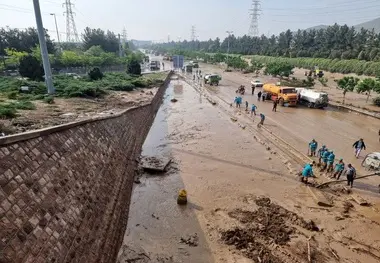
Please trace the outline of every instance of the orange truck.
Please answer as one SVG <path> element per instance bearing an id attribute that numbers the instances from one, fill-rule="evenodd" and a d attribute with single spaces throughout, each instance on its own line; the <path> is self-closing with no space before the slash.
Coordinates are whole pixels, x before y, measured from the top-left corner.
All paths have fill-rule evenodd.
<path id="1" fill-rule="evenodd" d="M 292 107 L 297 105 L 297 99 L 298 97 L 296 89 L 292 87 L 284 87 L 278 84 L 270 83 L 266 83 L 268 84 L 264 84 L 263 88 L 262 97 L 263 97 L 267 100 L 274 100 L 278 99 L 281 106 L 292 106 Z"/>

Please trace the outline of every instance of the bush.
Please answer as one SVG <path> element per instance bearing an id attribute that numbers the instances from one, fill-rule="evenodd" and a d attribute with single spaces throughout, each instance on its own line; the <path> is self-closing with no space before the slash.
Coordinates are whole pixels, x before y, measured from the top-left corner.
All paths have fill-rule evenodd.
<path id="1" fill-rule="evenodd" d="M 92 69 L 88 74 L 89 78 L 92 80 L 98 80 L 103 78 L 104 76 L 103 74 L 98 67 L 96 67 Z"/>
<path id="2" fill-rule="evenodd" d="M 11 119 L 16 117 L 17 115 L 17 111 L 13 108 L 11 108 L 6 105 L 0 105 L 0 119 Z"/>
<path id="3" fill-rule="evenodd" d="M 126 81 L 125 81 L 121 83 L 117 83 L 113 84 L 109 87 L 111 90 L 118 91 L 133 91 L 136 87 L 135 85 L 130 82 Z"/>
<path id="4" fill-rule="evenodd" d="M 17 99 L 18 95 L 18 92 L 16 91 L 12 91 L 7 94 L 7 98 L 10 99 L 14 100 Z"/>
<path id="5" fill-rule="evenodd" d="M 14 102 L 7 105 L 11 108 L 23 110 L 35 110 L 36 108 L 34 104 L 32 102 L 28 101 L 17 101 L 19 102 Z"/>
<path id="6" fill-rule="evenodd" d="M 78 83 L 74 83 L 66 87 L 62 93 L 63 96 L 68 97 L 90 97 L 94 98 L 99 97 L 107 93 L 102 88 L 89 84 L 81 83 L 83 84 Z"/>
<path id="7" fill-rule="evenodd" d="M 35 57 L 31 55 L 26 55 L 28 56 L 25 56 L 20 59 L 19 70 L 20 75 L 28 78 L 35 81 L 41 81 L 43 80 L 44 72 L 43 68 L 39 60 Z"/>
<path id="8" fill-rule="evenodd" d="M 52 96 L 47 96 L 43 98 L 43 101 L 48 104 L 54 104 L 55 100 L 54 102 L 54 97 Z"/>
<path id="9" fill-rule="evenodd" d="M 134 80 L 133 79 L 132 83 L 134 86 L 139 87 L 144 87 L 148 86 L 148 80 L 142 79 L 143 78 L 138 78 Z"/>

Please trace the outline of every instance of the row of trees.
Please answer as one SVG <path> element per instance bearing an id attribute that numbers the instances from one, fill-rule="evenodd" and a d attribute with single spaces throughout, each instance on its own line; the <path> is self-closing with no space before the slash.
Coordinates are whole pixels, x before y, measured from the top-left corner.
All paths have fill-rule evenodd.
<path id="1" fill-rule="evenodd" d="M 372 79 L 374 78 L 366 78 L 362 80 L 359 79 L 355 77 L 349 76 L 347 76 L 337 81 L 338 86 L 343 92 L 343 105 L 345 102 L 345 97 L 347 92 L 352 92 L 355 90 L 359 93 L 363 93 L 367 94 L 367 99 L 366 101 L 368 102 L 371 92 L 373 91 L 377 93 L 380 93 L 380 78 Z M 374 99 L 374 103 L 378 106 L 380 106 L 380 103 L 377 102 L 379 98 L 375 98 L 377 99 Z"/>
<path id="2" fill-rule="evenodd" d="M 35 47 L 39 45 L 38 34 L 36 28 L 28 28 L 24 30 L 7 28 L 0 28 L 0 56 L 7 56 L 7 50 L 13 50 L 19 52 L 31 53 Z M 115 33 L 111 31 L 106 32 L 100 29 L 94 29 L 87 27 L 82 34 L 83 43 L 79 44 L 73 43 L 62 43 L 61 47 L 65 50 L 78 50 L 85 51 L 89 49 L 93 46 L 100 46 L 103 51 L 116 54 L 119 50 L 119 40 Z M 53 54 L 57 53 L 56 43 L 52 42 L 47 31 L 45 35 L 49 54 Z M 132 43 L 133 42 L 123 43 L 123 49 L 135 49 Z"/>
<path id="3" fill-rule="evenodd" d="M 61 52 L 54 55 L 50 54 L 51 67 L 57 70 L 69 67 L 87 67 L 102 66 L 123 65 L 127 65 L 131 59 L 137 60 L 140 63 L 142 63 L 145 55 L 139 51 L 133 52 L 127 49 L 123 57 L 120 57 L 114 53 L 106 52 L 99 46 L 91 46 L 87 51 L 77 50 L 64 50 Z M 41 54 L 38 46 L 31 50 L 31 52 L 20 52 L 13 49 L 5 49 L 6 57 L 4 63 L 7 69 L 18 69 L 19 67 L 21 58 L 28 56 L 36 57 L 41 62 Z"/>
<path id="4" fill-rule="evenodd" d="M 139 62 L 143 60 L 143 53 L 137 52 L 131 41 L 123 44 L 124 57 L 118 57 L 119 47 L 119 40 L 115 33 L 108 31 L 106 32 L 100 29 L 92 29 L 87 27 L 82 34 L 83 43 L 62 43 L 59 50 L 51 40 L 46 31 L 47 45 L 51 63 L 53 68 L 58 69 L 66 67 L 88 67 L 99 66 L 122 65 L 127 65 L 132 58 Z M 24 30 L 5 28 L 0 29 L 0 59 L 1 57 L 0 69 L 19 69 L 20 59 L 28 55 L 35 57 L 40 61 L 41 59 L 38 36 L 36 29 L 30 28 Z"/>
<path id="5" fill-rule="evenodd" d="M 0 28 L 0 56 L 6 56 L 6 50 L 9 49 L 15 50 L 21 52 L 29 52 L 39 44 L 38 35 L 36 28 L 30 28 L 23 30 L 7 28 Z M 48 50 L 48 53 L 52 54 L 56 52 L 55 46 L 51 39 L 49 35 L 46 30 L 45 36 Z"/>
<path id="6" fill-rule="evenodd" d="M 288 30 L 277 35 L 256 37 L 245 36 L 239 37 L 232 35 L 221 41 L 218 37 L 214 40 L 202 41 L 193 41 L 173 42 L 153 45 L 153 49 L 164 50 L 176 48 L 184 50 L 200 51 L 214 53 L 219 52 L 223 53 L 227 52 L 229 42 L 231 53 L 247 55 L 263 55 L 267 56 L 302 57 L 324 58 L 335 59 L 356 59 L 370 61 L 380 61 L 380 35 L 372 31 L 364 29 L 357 31 L 352 27 L 345 25 L 341 26 L 336 24 L 325 29 L 313 30 L 299 30 L 295 32 Z"/>

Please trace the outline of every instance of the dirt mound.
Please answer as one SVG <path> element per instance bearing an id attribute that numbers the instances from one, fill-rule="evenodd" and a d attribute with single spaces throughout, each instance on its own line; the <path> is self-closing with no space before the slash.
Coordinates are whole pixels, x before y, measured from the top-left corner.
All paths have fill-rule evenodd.
<path id="1" fill-rule="evenodd" d="M 256 237 L 252 233 L 252 232 L 237 228 L 226 231 L 222 233 L 221 239 L 228 245 L 235 246 L 235 248 L 239 250 L 248 258 L 252 259 L 256 262 L 271 263 L 282 263 L 283 261 L 274 256 L 268 248 L 264 245 L 260 243 L 255 241 Z"/>
<path id="2" fill-rule="evenodd" d="M 259 256 L 263 262 L 283 262 L 273 254 L 273 250 L 269 248 L 273 243 L 281 246 L 285 245 L 291 240 L 291 235 L 297 232 L 295 225 L 311 231 L 320 231 L 313 220 L 307 221 L 295 213 L 288 210 L 276 204 L 272 203 L 270 199 L 266 197 L 260 197 L 255 199 L 258 209 L 254 211 L 247 211 L 240 209 L 235 209 L 227 214 L 242 223 L 243 227 L 222 232 L 222 240 L 228 245 L 233 245 L 247 257 L 256 261 Z"/>

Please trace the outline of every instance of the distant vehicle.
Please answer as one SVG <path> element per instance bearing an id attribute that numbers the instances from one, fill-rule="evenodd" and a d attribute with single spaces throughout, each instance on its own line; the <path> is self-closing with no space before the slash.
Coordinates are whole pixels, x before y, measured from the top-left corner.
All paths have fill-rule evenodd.
<path id="1" fill-rule="evenodd" d="M 190 61 L 189 64 L 192 65 L 193 68 L 199 68 L 199 66 L 198 62 L 194 61 Z"/>
<path id="2" fill-rule="evenodd" d="M 263 97 L 267 100 L 274 100 L 278 99 L 281 106 L 296 106 L 297 104 L 297 92 L 295 88 L 291 87 L 284 87 L 278 84 L 268 83 L 269 84 L 264 84 L 262 97 Z"/>
<path id="3" fill-rule="evenodd" d="M 257 88 L 258 87 L 262 88 L 264 85 L 260 80 L 256 79 L 257 80 L 252 80 L 251 82 L 251 86 Z"/>
<path id="4" fill-rule="evenodd" d="M 212 85 L 210 86 L 214 85 L 218 86 L 219 84 L 220 79 L 221 81 L 221 77 L 219 75 L 215 74 L 206 74 L 204 77 L 204 83 L 207 84 Z"/>
<path id="5" fill-rule="evenodd" d="M 298 97 L 298 103 L 307 105 L 310 108 L 323 108 L 328 106 L 329 98 L 328 99 L 328 94 L 324 92 L 317 92 L 309 89 L 303 88 L 296 88 L 297 93 Z"/>
<path id="6" fill-rule="evenodd" d="M 188 73 L 192 73 L 193 69 L 192 71 L 193 67 L 191 64 L 188 64 L 183 67 L 183 71 L 187 72 Z"/>
<path id="7" fill-rule="evenodd" d="M 150 64 L 150 70 L 154 71 L 156 70 L 160 70 L 160 61 L 151 61 Z"/>

